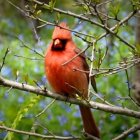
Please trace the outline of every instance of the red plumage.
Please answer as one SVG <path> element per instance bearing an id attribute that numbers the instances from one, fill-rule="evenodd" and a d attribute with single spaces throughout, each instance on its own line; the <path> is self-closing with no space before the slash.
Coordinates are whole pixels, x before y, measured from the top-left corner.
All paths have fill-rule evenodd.
<path id="1" fill-rule="evenodd" d="M 80 71 L 86 71 L 89 69 L 85 59 L 85 58 L 84 54 L 80 55 L 71 61 L 69 63 L 68 61 L 72 59 L 80 50 L 76 47 L 75 43 L 73 42 L 71 33 L 68 29 L 69 29 L 66 24 L 67 23 L 62 23 L 58 26 L 60 27 L 55 27 L 52 37 L 52 41 L 49 46 L 45 55 L 45 70 L 47 78 L 54 91 L 58 93 L 69 97 L 73 97 L 75 98 L 77 94 L 82 97 L 87 98 L 88 94 L 88 74 Z M 99 132 L 92 115 L 90 108 L 82 106 L 80 106 L 80 109 L 84 127 L 85 132 L 86 132 L 94 136 L 99 137 Z M 65 62 L 68 62 L 67 64 L 63 65 Z"/>

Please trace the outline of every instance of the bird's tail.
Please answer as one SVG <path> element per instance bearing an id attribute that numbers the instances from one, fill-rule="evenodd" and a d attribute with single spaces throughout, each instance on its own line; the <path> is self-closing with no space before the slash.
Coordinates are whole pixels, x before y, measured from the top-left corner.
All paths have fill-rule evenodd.
<path id="1" fill-rule="evenodd" d="M 97 127 L 93 117 L 92 114 L 92 113 L 89 107 L 82 106 L 78 106 L 80 107 L 80 110 L 83 122 L 84 130 L 84 131 L 89 134 L 98 138 L 100 137 L 99 131 Z"/>

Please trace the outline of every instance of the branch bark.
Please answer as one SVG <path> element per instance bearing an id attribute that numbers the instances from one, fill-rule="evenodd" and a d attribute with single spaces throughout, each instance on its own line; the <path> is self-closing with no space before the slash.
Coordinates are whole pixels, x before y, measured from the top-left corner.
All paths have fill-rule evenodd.
<path id="1" fill-rule="evenodd" d="M 71 140 L 80 139 L 77 137 L 71 137 L 73 136 L 69 137 L 57 136 L 56 135 L 50 136 L 49 134 L 49 136 L 36 133 L 24 131 L 10 128 L 5 126 L 0 126 L 0 129 L 8 131 L 17 133 L 25 135 L 32 136 L 37 138 L 38 137 L 44 139 L 53 139 L 66 140 Z"/>
<path id="2" fill-rule="evenodd" d="M 139 118 L 140 118 L 140 112 L 135 111 L 130 109 L 114 106 L 107 105 L 105 104 L 92 101 L 88 101 L 90 102 L 84 100 L 80 100 L 71 98 L 67 99 L 67 98 L 58 94 L 53 93 L 50 91 L 44 88 L 45 89 L 38 88 L 40 87 L 35 87 L 27 84 L 21 83 L 16 82 L 11 80 L 6 79 L 1 76 L 0 77 L 0 85 L 2 85 L 6 87 L 11 87 L 15 89 L 19 89 L 20 90 L 29 92 L 34 93 L 34 94 L 43 96 L 53 98 L 57 100 L 63 101 L 67 102 L 66 101 L 72 104 L 82 105 L 87 106 L 91 108 L 101 110 L 107 112 L 109 112 L 115 114 L 125 115 L 130 117 Z"/>
<path id="3" fill-rule="evenodd" d="M 69 11 L 65 11 L 57 8 L 53 8 L 53 9 L 55 12 L 59 12 L 59 13 L 71 16 L 75 18 L 82 19 L 80 20 L 86 21 L 92 24 L 102 28 L 102 29 L 106 30 L 106 33 L 102 34 L 99 38 L 100 39 L 107 35 L 109 33 L 113 35 L 117 38 L 122 42 L 132 49 L 133 50 L 135 50 L 135 47 L 122 38 L 116 33 L 114 31 L 115 29 L 123 24 L 127 21 L 133 16 L 137 13 L 137 10 L 135 10 L 128 15 L 128 16 L 123 19 L 118 23 L 111 28 L 109 28 L 105 25 L 95 21 L 91 19 L 81 15 L 79 15 Z M 39 5 L 43 8 L 47 10 L 50 10 L 50 6 L 47 4 L 41 2 L 37 0 L 27 0 L 30 1 L 37 3 Z M 47 24 L 49 23 L 39 18 L 35 18 L 38 19 L 39 21 L 43 21 L 42 22 Z"/>
<path id="4" fill-rule="evenodd" d="M 140 124 L 136 125 L 125 131 L 120 135 L 113 139 L 111 140 L 121 140 L 130 134 L 131 134 L 139 130 L 140 130 Z"/>

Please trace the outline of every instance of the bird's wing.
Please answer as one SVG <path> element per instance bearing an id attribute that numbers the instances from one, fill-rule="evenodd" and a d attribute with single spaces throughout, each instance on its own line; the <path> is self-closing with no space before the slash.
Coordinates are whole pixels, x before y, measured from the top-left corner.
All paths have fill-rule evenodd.
<path id="1" fill-rule="evenodd" d="M 86 57 L 84 53 L 81 53 L 79 56 L 79 58 L 80 56 L 83 62 L 83 67 L 85 71 L 89 71 L 89 67 L 86 61 Z M 93 75 L 91 78 L 91 82 L 92 86 L 95 91 L 96 93 L 97 91 L 97 90 L 95 78 Z M 76 54 L 78 54 L 82 51 L 78 48 L 75 49 Z M 89 75 L 90 74 L 86 73 L 88 81 L 89 81 Z"/>

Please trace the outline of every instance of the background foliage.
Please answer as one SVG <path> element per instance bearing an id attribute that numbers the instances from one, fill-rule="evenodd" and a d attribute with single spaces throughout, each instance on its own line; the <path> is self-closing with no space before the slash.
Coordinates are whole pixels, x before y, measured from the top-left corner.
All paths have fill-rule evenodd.
<path id="1" fill-rule="evenodd" d="M 37 34 L 34 33 L 34 28 L 42 24 L 23 16 L 25 15 L 7 1 L 1 0 L 0 3 L 0 64 L 2 64 L 4 55 L 8 47 L 9 50 L 4 65 L 1 71 L 1 75 L 9 79 L 23 83 L 27 83 L 36 86 L 38 85 L 50 88 L 44 74 L 44 59 L 33 50 L 35 50 L 44 56 L 47 47 L 50 42 L 53 29 L 53 26 L 47 25 L 41 28 L 37 29 Z M 0 87 L 0 120 L 2 124 L 12 128 L 45 134 L 54 134 L 67 136 L 72 135 L 77 136 L 81 135 L 82 128 L 82 124 L 79 111 L 77 106 L 62 102 L 56 101 L 42 114 L 38 117 L 36 117 L 45 107 L 51 103 L 53 99 L 37 96 L 30 93 L 1 86 Z M 132 81 L 134 70 L 129 68 L 128 73 L 130 80 L 127 79 L 126 71 L 122 71 L 118 73 L 109 75 L 107 76 L 103 74 L 96 77 L 97 85 L 100 96 L 112 104 L 138 110 L 138 108 L 129 97 L 128 82 Z M 97 68 L 100 58 L 106 52 L 106 48 L 108 48 L 108 52 L 99 68 L 112 68 L 119 66 L 120 62 L 132 57 L 134 54 L 129 47 L 112 35 L 109 35 L 98 42 L 94 64 L 94 68 Z M 62 14 L 42 9 L 38 5 L 36 9 L 35 3 L 30 3 L 23 1 L 19 1 L 13 0 L 12 3 L 24 9 L 28 6 L 36 10 L 35 14 L 45 20 L 53 23 L 58 20 L 67 22 L 70 28 L 76 31 L 89 34 L 97 38 L 100 35 L 105 31 L 99 27 L 67 15 Z M 110 139 L 118 135 L 138 122 L 138 120 L 130 117 L 103 112 L 104 111 L 93 110 L 96 121 L 101 131 L 101 136 L 103 140 Z M 108 7 L 107 11 L 108 15 L 113 17 L 117 16 L 118 21 L 128 15 L 129 12 L 133 11 L 132 1 L 122 1 L 118 0 L 116 1 L 112 1 L 107 5 Z M 135 26 L 136 18 L 132 17 L 127 23 L 117 29 L 116 32 L 125 40 L 126 40 L 131 44 L 135 44 Z M 81 6 L 75 5 L 76 1 L 67 1 L 63 0 L 60 2 L 56 0 L 55 6 L 61 9 L 74 12 L 77 14 L 89 13 L 88 9 L 85 4 Z M 28 140 L 27 139 L 33 140 L 34 138 L 24 135 L 8 133 L 1 130 L 0 133 L 0 139 Z M 73 37 L 78 47 L 82 49 L 86 47 L 88 44 L 73 34 Z M 137 133 L 129 135 L 126 139 L 129 140 L 137 140 L 138 136 Z M 111 28 L 117 21 L 111 19 L 108 23 Z M 92 46 L 86 52 L 87 56 L 91 57 Z M 100 22 L 98 18 L 91 16 L 90 18 L 98 22 Z M 96 101 L 102 102 L 95 96 L 92 98 Z M 87 41 L 93 40 L 89 37 L 85 37 Z"/>

